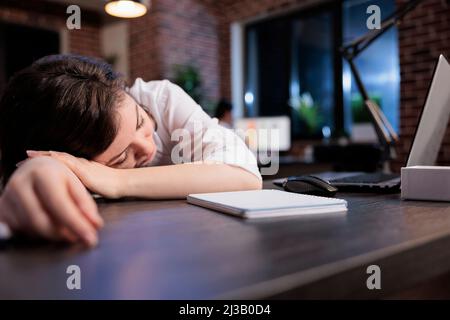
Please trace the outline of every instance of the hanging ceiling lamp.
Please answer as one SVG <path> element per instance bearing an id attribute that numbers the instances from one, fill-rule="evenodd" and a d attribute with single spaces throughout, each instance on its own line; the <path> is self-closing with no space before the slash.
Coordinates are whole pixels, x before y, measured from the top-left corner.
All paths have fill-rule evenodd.
<path id="1" fill-rule="evenodd" d="M 105 10 L 108 14 L 116 17 L 125 18 L 134 18 L 139 17 L 145 15 L 147 11 L 150 6 L 150 0 L 110 0 L 105 6 Z"/>

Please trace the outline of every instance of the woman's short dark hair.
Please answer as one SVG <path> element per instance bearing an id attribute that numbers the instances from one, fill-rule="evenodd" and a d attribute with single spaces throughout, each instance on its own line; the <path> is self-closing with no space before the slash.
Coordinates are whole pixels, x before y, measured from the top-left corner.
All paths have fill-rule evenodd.
<path id="1" fill-rule="evenodd" d="M 53 55 L 42 58 L 31 65 L 15 74 L 9 81 L 0 100 L 0 172 L 4 185 L 16 168 L 18 162 L 27 158 L 26 150 L 51 150 L 71 153 L 76 156 L 90 159 L 100 154 L 107 149 L 114 139 L 117 133 L 116 108 L 122 96 L 124 84 L 120 77 L 115 73 L 110 65 L 100 60 L 76 55 Z"/>

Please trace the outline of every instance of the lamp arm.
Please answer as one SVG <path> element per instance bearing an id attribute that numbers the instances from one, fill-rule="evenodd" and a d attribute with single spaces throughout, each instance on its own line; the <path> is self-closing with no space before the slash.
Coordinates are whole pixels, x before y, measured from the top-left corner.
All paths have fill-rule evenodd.
<path id="1" fill-rule="evenodd" d="M 381 23 L 381 28 L 371 31 L 340 48 L 341 53 L 348 62 L 350 66 L 353 75 L 356 81 L 358 89 L 363 97 L 366 106 L 371 116 L 379 141 L 384 145 L 386 149 L 394 144 L 398 140 L 398 136 L 384 114 L 376 103 L 370 100 L 369 96 L 354 62 L 353 60 L 374 41 L 393 26 L 399 23 L 406 14 L 416 8 L 416 6 L 424 0 L 411 0 L 392 14 Z"/>
<path id="2" fill-rule="evenodd" d="M 411 0 L 404 5 L 389 16 L 381 22 L 380 29 L 376 29 L 372 30 L 356 39 L 346 44 L 341 47 L 341 52 L 346 53 L 350 53 L 352 58 L 354 58 L 374 41 L 386 32 L 393 26 L 399 23 L 404 16 L 408 13 L 416 8 L 419 4 L 426 0 Z"/>

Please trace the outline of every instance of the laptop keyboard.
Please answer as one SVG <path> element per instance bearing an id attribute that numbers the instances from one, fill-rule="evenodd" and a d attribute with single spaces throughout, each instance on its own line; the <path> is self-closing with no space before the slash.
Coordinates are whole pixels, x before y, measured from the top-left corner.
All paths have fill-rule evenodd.
<path id="1" fill-rule="evenodd" d="M 395 174 L 388 174 L 377 172 L 375 173 L 366 173 L 349 177 L 333 179 L 329 182 L 336 183 L 378 183 L 391 180 L 394 179 L 399 178 L 399 175 Z"/>

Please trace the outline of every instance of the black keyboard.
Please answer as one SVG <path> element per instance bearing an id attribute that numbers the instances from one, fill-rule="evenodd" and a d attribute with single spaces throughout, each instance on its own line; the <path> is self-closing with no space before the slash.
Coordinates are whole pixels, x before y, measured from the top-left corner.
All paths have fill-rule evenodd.
<path id="1" fill-rule="evenodd" d="M 387 174 L 379 172 L 374 172 L 376 173 L 366 173 L 352 176 L 348 177 L 333 179 L 329 181 L 332 183 L 358 183 L 365 184 L 378 183 L 388 181 L 390 180 L 399 178 L 399 175 L 395 174 Z"/>

